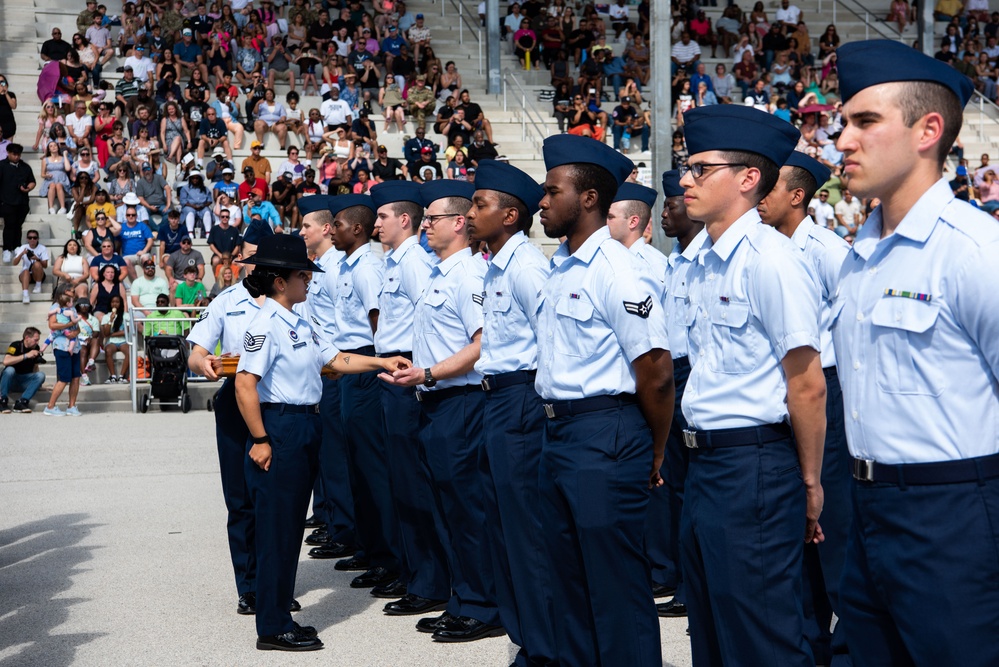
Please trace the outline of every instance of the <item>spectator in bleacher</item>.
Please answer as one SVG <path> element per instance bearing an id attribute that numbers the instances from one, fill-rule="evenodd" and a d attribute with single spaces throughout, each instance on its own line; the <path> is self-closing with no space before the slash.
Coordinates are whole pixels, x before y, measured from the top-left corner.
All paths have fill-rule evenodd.
<path id="1" fill-rule="evenodd" d="M 93 131 L 93 117 L 87 111 L 86 103 L 82 101 L 78 101 L 74 103 L 74 113 L 69 115 L 66 119 L 66 127 L 76 147 L 91 146 Z"/>
<path id="2" fill-rule="evenodd" d="M 128 267 L 127 263 L 119 254 L 115 252 L 115 239 L 110 239 L 105 236 L 101 242 L 99 248 L 100 252 L 90 261 L 90 272 L 91 280 L 95 283 L 101 280 L 103 276 L 102 272 L 104 267 L 109 265 L 115 267 L 115 274 L 114 279 L 118 281 L 123 281 L 128 275 Z"/>
<path id="3" fill-rule="evenodd" d="M 976 188 L 978 192 L 981 208 L 990 214 L 994 214 L 999 208 L 999 179 L 993 171 L 986 171 L 981 185 Z"/>
<path id="4" fill-rule="evenodd" d="M 330 97 L 321 104 L 320 109 L 320 113 L 326 126 L 327 131 L 333 131 L 338 127 L 349 126 L 353 119 L 353 111 L 348 103 L 340 99 L 340 90 L 334 86 L 329 93 Z"/>
<path id="5" fill-rule="evenodd" d="M 863 206 L 859 199 L 854 198 L 851 192 L 847 188 L 842 188 L 842 200 L 836 204 L 834 208 L 834 216 L 836 223 L 835 232 L 842 237 L 849 235 L 855 235 L 857 231 L 864 221 Z"/>
<path id="6" fill-rule="evenodd" d="M 231 225 L 231 211 L 223 207 L 218 214 L 218 223 L 213 228 L 208 238 L 208 244 L 212 254 L 211 263 L 214 270 L 226 255 L 231 257 L 238 254 L 241 244 L 241 236 L 239 230 Z M 203 272 L 199 276 L 199 280 L 203 278 Z"/>
<path id="7" fill-rule="evenodd" d="M 176 210 L 171 210 L 167 215 L 165 220 L 159 226 L 157 233 L 159 263 L 161 268 L 165 268 L 169 255 L 181 249 L 181 240 L 184 238 L 189 238 L 189 233 L 186 228 L 180 224 L 180 213 Z"/>
<path id="8" fill-rule="evenodd" d="M 464 117 L 471 125 L 473 131 L 480 130 L 484 131 L 486 138 L 491 142 L 493 141 L 492 128 L 490 121 L 486 118 L 480 105 L 471 101 L 468 89 L 463 89 L 460 94 L 458 103 L 455 109 L 460 109 L 464 111 Z M 469 141 L 466 136 L 466 143 Z"/>
<path id="9" fill-rule="evenodd" d="M 798 64 L 814 65 L 814 57 L 812 54 L 812 48 L 810 35 L 807 26 L 804 21 L 798 21 L 797 28 L 789 37 L 789 47 L 796 55 Z"/>
<path id="10" fill-rule="evenodd" d="M 238 283 L 241 279 L 236 272 L 232 263 L 222 265 L 218 275 L 208 296 L 210 301 L 217 297 L 221 292 Z"/>
<path id="11" fill-rule="evenodd" d="M 320 194 L 322 194 L 322 187 L 315 181 L 316 175 L 316 170 L 310 167 L 306 169 L 304 179 L 296 188 L 296 197 L 299 198 Z"/>
<path id="12" fill-rule="evenodd" d="M 109 311 L 101 317 L 101 333 L 104 344 L 105 360 L 109 375 L 104 384 L 127 383 L 129 374 L 129 347 L 126 337 L 127 323 L 129 319 L 129 314 L 126 310 L 124 297 L 114 293 L 109 300 L 108 305 Z M 114 357 L 117 352 L 123 353 L 123 360 L 120 366 L 120 374 L 115 375 Z"/>
<path id="13" fill-rule="evenodd" d="M 203 163 L 204 154 L 208 151 L 213 151 L 217 147 L 223 148 L 227 160 L 232 161 L 232 150 L 228 138 L 228 132 L 226 124 L 219 118 L 215 107 L 208 107 L 204 112 L 204 116 L 201 120 L 198 131 L 198 139 L 197 158 L 199 164 Z"/>
<path id="14" fill-rule="evenodd" d="M 291 229 L 297 228 L 300 219 L 297 213 L 294 179 L 291 172 L 280 172 L 279 176 L 271 185 L 270 201 L 277 211 L 282 221 L 282 226 Z"/>
<path id="15" fill-rule="evenodd" d="M 226 167 L 234 171 L 234 165 L 230 162 L 226 160 L 224 150 L 220 147 L 216 147 L 213 151 L 211 158 L 206 164 L 204 173 L 206 180 L 212 183 L 213 187 L 215 183 L 223 181 L 223 171 Z"/>
<path id="16" fill-rule="evenodd" d="M 132 67 L 135 77 L 146 89 L 151 91 L 152 83 L 155 72 L 155 64 L 146 54 L 146 49 L 145 45 L 140 43 L 136 45 L 131 55 L 125 59 L 125 67 L 130 66 Z"/>
<path id="17" fill-rule="evenodd" d="M 235 101 L 231 97 L 228 89 L 224 86 L 220 86 L 216 88 L 216 101 L 209 105 L 215 110 L 217 118 L 222 121 L 222 123 L 228 131 L 233 133 L 234 140 L 233 145 L 233 150 L 240 150 L 242 146 L 244 135 L 244 127 L 239 121 L 240 117 L 239 108 Z"/>
<path id="18" fill-rule="evenodd" d="M 819 39 L 818 59 L 823 60 L 837 49 L 841 41 L 837 30 L 834 24 L 829 24 L 823 34 Z"/>
<path id="19" fill-rule="evenodd" d="M 378 145 L 377 138 L 377 132 L 374 121 L 370 119 L 368 111 L 362 108 L 358 113 L 358 118 L 352 122 L 349 137 L 356 145 L 358 141 L 365 145 L 365 149 L 374 152 Z"/>
<path id="20" fill-rule="evenodd" d="M 71 45 L 62 39 L 62 34 L 60 28 L 54 28 L 51 32 L 51 39 L 44 41 L 40 48 L 40 58 L 44 61 L 62 61 L 72 49 Z"/>
<path id="21" fill-rule="evenodd" d="M 258 181 L 258 185 L 252 188 L 249 193 L 249 200 L 244 206 L 242 212 L 243 220 L 258 218 L 269 225 L 274 233 L 283 233 L 282 221 L 275 207 L 268 201 L 264 199 L 265 195 Z"/>
<path id="22" fill-rule="evenodd" d="M 696 42 L 691 40 L 691 36 L 689 31 L 685 30 L 681 34 L 681 40 L 672 46 L 671 56 L 672 66 L 672 74 L 675 75 L 678 71 L 682 70 L 689 73 L 696 71 L 696 66 L 699 61 L 701 53 L 700 47 Z"/>
<path id="23" fill-rule="evenodd" d="M 377 146 L 376 160 L 372 163 L 371 176 L 371 181 L 375 184 L 391 180 L 406 179 L 408 176 L 408 168 L 398 159 L 389 157 L 387 149 L 384 145 Z"/>
<path id="24" fill-rule="evenodd" d="M 964 8 L 964 3 L 960 0 L 937 0 L 934 8 L 934 12 L 933 16 L 936 21 L 950 21 L 954 18 L 959 18 Z"/>
<path id="25" fill-rule="evenodd" d="M 522 69 L 528 69 L 527 59 L 530 58 L 531 63 L 531 67 L 538 67 L 538 39 L 536 33 L 531 29 L 529 19 L 523 18 L 518 30 L 513 34 L 514 54 L 518 59 Z"/>
<path id="26" fill-rule="evenodd" d="M 98 256 L 101 252 L 101 245 L 105 239 L 113 242 L 117 232 L 118 225 L 114 206 L 108 202 L 107 193 L 102 189 L 98 188 L 95 197 L 95 201 L 87 207 L 81 237 L 85 251 L 92 256 Z"/>
<path id="27" fill-rule="evenodd" d="M 129 292 L 129 309 L 136 320 L 144 319 L 145 315 L 156 305 L 156 295 L 169 292 L 169 284 L 166 278 L 156 274 L 156 262 L 151 255 L 146 254 L 141 258 L 142 275 L 133 279 Z"/>
<path id="28" fill-rule="evenodd" d="M 784 34 L 787 35 L 795 31 L 802 16 L 801 10 L 795 5 L 791 5 L 788 0 L 782 0 L 780 8 L 776 11 L 774 24 L 779 26 Z"/>
<path id="29" fill-rule="evenodd" d="M 764 58 L 764 69 L 769 69 L 778 52 L 785 51 L 788 47 L 788 41 L 781 28 L 781 25 L 775 22 L 762 40 L 762 46 Z"/>
<path id="30" fill-rule="evenodd" d="M 238 185 L 234 181 L 234 169 L 230 163 L 224 163 L 220 171 L 221 180 L 214 182 L 213 187 L 214 197 L 217 197 L 217 193 L 222 192 L 226 193 L 232 201 L 238 198 Z"/>
<path id="31" fill-rule="evenodd" d="M 569 115 L 569 126 L 568 133 L 579 136 L 585 136 L 592 137 L 601 142 L 604 136 L 604 128 L 596 126 L 597 116 L 595 112 L 591 111 L 581 95 L 574 95 L 572 102 L 572 109 Z"/>
<path id="32" fill-rule="evenodd" d="M 205 238 L 212 228 L 214 221 L 212 212 L 213 198 L 211 193 L 206 186 L 203 175 L 200 171 L 191 171 L 188 177 L 187 185 L 181 188 L 179 192 L 179 201 L 181 208 L 181 216 L 187 227 L 189 234 L 193 237 L 200 226 L 200 238 Z"/>
<path id="33" fill-rule="evenodd" d="M 248 200 L 252 189 L 260 189 L 263 197 L 269 196 L 269 185 L 266 181 L 257 177 L 253 167 L 247 164 L 243 169 L 244 182 L 238 186 L 238 197 L 240 202 L 244 202 Z"/>
<path id="34" fill-rule="evenodd" d="M 5 351 L 0 379 L 0 413 L 9 414 L 13 412 L 24 413 L 31 413 L 30 401 L 41 387 L 46 375 L 37 369 L 41 356 L 39 344 L 41 333 L 39 329 L 28 326 L 24 331 L 20 340 L 11 342 Z M 11 392 L 19 392 L 21 395 L 11 408 L 9 401 Z"/>
<path id="35" fill-rule="evenodd" d="M 72 202 L 72 214 L 71 218 L 74 232 L 81 233 L 89 227 L 87 216 L 88 207 L 95 202 L 98 189 L 89 171 L 80 171 L 71 190 Z"/>
<path id="36" fill-rule="evenodd" d="M 618 106 L 613 109 L 612 114 L 612 126 L 613 146 L 616 150 L 621 148 L 621 138 L 626 131 L 630 131 L 632 121 L 639 111 L 632 106 L 630 97 L 624 97 Z"/>
<path id="37" fill-rule="evenodd" d="M 85 259 L 82 254 L 80 243 L 75 239 L 70 239 L 64 245 L 62 253 L 56 258 L 52 271 L 52 275 L 59 282 L 66 283 L 71 286 L 75 298 L 85 298 L 89 292 L 88 285 L 90 274 L 89 268 Z"/>
<path id="38" fill-rule="evenodd" d="M 956 170 L 955 178 L 949 182 L 950 187 L 956 199 L 967 202 L 974 196 L 974 189 L 969 180 L 967 167 L 963 165 L 959 165 Z"/>
<path id="39" fill-rule="evenodd" d="M 57 214 L 55 203 L 58 198 L 59 207 L 58 214 L 66 214 L 66 194 L 70 187 L 69 175 L 71 170 L 68 154 L 60 154 L 58 144 L 51 140 L 46 147 L 46 151 L 41 160 L 41 170 L 42 182 L 39 192 L 39 196 L 47 198 L 49 215 Z"/>
<path id="40" fill-rule="evenodd" d="M 160 223 L 162 218 L 172 207 L 172 191 L 164 178 L 153 170 L 152 166 L 148 163 L 144 163 L 141 170 L 141 176 L 136 182 L 136 188 L 135 192 L 140 202 L 152 219 L 154 215 L 160 216 Z"/>
<path id="41" fill-rule="evenodd" d="M 432 90 L 426 86 L 426 76 L 421 74 L 416 76 L 414 84 L 410 86 L 406 94 L 407 103 L 411 114 L 417 127 L 417 135 L 421 129 L 425 130 L 426 124 L 426 118 L 428 114 L 432 114 L 435 98 Z"/>
<path id="42" fill-rule="evenodd" d="M 205 260 L 201 252 L 194 249 L 191 237 L 185 234 L 181 237 L 179 248 L 170 253 L 161 263 L 169 288 L 169 293 L 173 294 L 177 286 L 183 279 L 184 272 L 192 266 L 195 270 L 196 279 L 200 281 L 205 277 Z"/>
<path id="43" fill-rule="evenodd" d="M 395 123 L 397 130 L 401 135 L 405 130 L 406 101 L 402 98 L 402 90 L 395 78 L 390 74 L 386 74 L 384 84 L 379 92 L 378 103 L 381 108 L 384 119 L 383 132 L 390 132 L 391 123 Z"/>
<path id="44" fill-rule="evenodd" d="M 258 139 L 251 144 L 251 152 L 254 145 L 263 145 L 264 135 L 268 132 L 273 132 L 278 139 L 280 147 L 283 151 L 286 145 L 288 132 L 285 109 L 282 103 L 276 100 L 276 96 L 273 88 L 267 88 L 263 99 L 259 100 L 254 111 L 254 131 Z M 253 153 L 252 156 L 259 157 L 259 153 Z"/>
<path id="45" fill-rule="evenodd" d="M 734 74 L 738 85 L 742 92 L 743 98 L 747 97 L 755 85 L 756 80 L 759 76 L 759 69 L 751 53 L 747 51 L 743 53 L 741 62 L 736 65 L 734 69 Z"/>
<path id="46" fill-rule="evenodd" d="M 51 416 L 79 416 L 79 411 L 75 406 L 80 384 L 81 371 L 80 360 L 79 323 L 80 317 L 72 305 L 73 298 L 71 294 L 59 291 L 57 286 L 56 300 L 48 311 L 48 324 L 56 366 L 57 379 L 53 388 L 44 414 Z M 56 407 L 56 403 L 67 386 L 69 387 L 69 405 L 66 413 Z"/>
<path id="47" fill-rule="evenodd" d="M 144 320 L 144 332 L 146 336 L 160 336 L 164 335 L 181 336 L 186 332 L 187 326 L 185 322 L 179 320 L 187 316 L 179 310 L 168 307 L 170 302 L 168 294 L 159 294 L 156 298 L 156 309 L 149 312 Z"/>
<path id="48" fill-rule="evenodd" d="M 735 79 L 732 74 L 727 72 L 724 64 L 719 63 L 715 69 L 715 73 L 711 78 L 712 89 L 721 104 L 728 104 L 732 103 L 732 92 L 736 84 Z"/>
<path id="49" fill-rule="evenodd" d="M 415 59 L 419 64 L 422 59 L 424 49 L 430 46 L 432 39 L 429 28 L 425 26 L 423 13 L 417 13 L 415 19 L 415 24 L 408 29 L 407 35 L 408 41 L 413 49 Z"/>
<path id="50" fill-rule="evenodd" d="M 505 39 L 507 35 L 512 35 L 517 32 L 520 28 L 521 23 L 524 17 L 521 11 L 521 5 L 518 3 L 513 3 L 509 8 L 509 12 L 503 19 L 501 25 L 502 37 Z"/>
<path id="51" fill-rule="evenodd" d="M 146 224 L 138 221 L 138 210 L 136 205 L 126 205 L 124 215 L 125 221 L 117 235 L 121 250 L 121 254 L 127 265 L 129 277 L 134 280 L 136 276 L 135 266 L 139 264 L 141 258 L 151 250 L 153 242 L 152 232 Z"/>
<path id="52" fill-rule="evenodd" d="M 494 145 L 486 139 L 483 130 L 478 130 L 474 132 L 472 140 L 468 147 L 468 151 L 469 165 L 477 168 L 481 160 L 488 159 L 495 159 L 499 156 Z"/>
<path id="53" fill-rule="evenodd" d="M 423 183 L 432 180 L 438 180 L 443 178 L 443 170 L 436 158 L 433 147 L 422 147 L 420 154 L 420 159 L 413 165 L 409 169 L 412 180 L 419 183 Z"/>
<path id="54" fill-rule="evenodd" d="M 39 232 L 35 230 L 29 230 L 26 236 L 27 242 L 13 251 L 12 264 L 21 264 L 18 277 L 22 287 L 22 302 L 26 304 L 30 303 L 29 288 L 32 281 L 34 282 L 33 293 L 37 294 L 41 292 L 41 285 L 45 278 L 45 269 L 49 267 L 50 257 L 48 249 L 39 243 Z"/>

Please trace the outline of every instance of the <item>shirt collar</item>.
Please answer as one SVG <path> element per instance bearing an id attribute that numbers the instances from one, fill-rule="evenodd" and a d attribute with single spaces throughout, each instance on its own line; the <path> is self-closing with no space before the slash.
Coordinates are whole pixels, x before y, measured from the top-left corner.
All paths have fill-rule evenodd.
<path id="1" fill-rule="evenodd" d="M 371 251 L 370 243 L 365 243 L 357 249 L 350 255 L 344 258 L 345 263 L 350 266 L 354 266 L 363 256 Z"/>
<path id="2" fill-rule="evenodd" d="M 791 240 L 798 249 L 804 249 L 806 246 L 808 237 L 810 236 L 811 227 L 815 224 L 811 216 L 807 215 L 806 216 L 797 227 L 791 237 Z"/>
<path id="3" fill-rule="evenodd" d="M 709 237 L 706 231 L 703 227 L 687 246 L 680 253 L 678 244 L 675 246 L 668 258 L 669 265 L 674 268 L 680 263 L 681 259 L 687 262 L 693 262 Z"/>
<path id="4" fill-rule="evenodd" d="M 442 275 L 447 275 L 451 269 L 472 256 L 471 249 L 467 247 L 450 256 L 445 260 L 443 260 L 436 265 L 435 270 Z"/>
<path id="5" fill-rule="evenodd" d="M 636 255 L 640 255 L 644 246 L 647 245 L 644 237 L 639 237 L 629 248 L 629 250 Z"/>
<path id="6" fill-rule="evenodd" d="M 757 224 L 762 224 L 758 211 L 754 207 L 742 215 L 724 232 L 717 242 L 711 242 L 709 237 L 704 246 L 708 252 L 712 252 L 726 263 L 740 243 Z"/>
<path id="7" fill-rule="evenodd" d="M 568 249 L 568 242 L 564 242 L 558 249 L 552 259 L 553 266 L 559 266 L 570 258 L 575 259 L 585 264 L 589 264 L 592 260 L 601 244 L 605 241 L 610 239 L 610 233 L 608 228 L 604 225 L 593 233 L 590 236 L 575 252 L 570 255 Z"/>
<path id="8" fill-rule="evenodd" d="M 301 319 L 297 313 L 288 310 L 276 301 L 270 298 L 265 302 L 272 310 L 272 311 L 290 327 L 296 327 L 299 323 Z"/>
<path id="9" fill-rule="evenodd" d="M 896 228 L 894 235 L 909 239 L 918 243 L 925 243 L 934 229 L 944 210 L 953 200 L 954 196 L 947 180 L 942 177 L 922 195 L 906 214 Z M 866 260 L 870 258 L 881 239 L 883 223 L 882 206 L 878 205 L 857 233 L 853 247 L 857 254 Z"/>
<path id="10" fill-rule="evenodd" d="M 528 242 L 524 233 L 520 230 L 508 240 L 501 249 L 491 260 L 491 264 L 500 270 L 505 271 L 516 250 L 523 244 Z"/>
<path id="11" fill-rule="evenodd" d="M 418 244 L 416 235 L 414 234 L 405 239 L 397 248 L 388 252 L 385 257 L 386 262 L 399 263 L 401 259 L 413 246 Z"/>

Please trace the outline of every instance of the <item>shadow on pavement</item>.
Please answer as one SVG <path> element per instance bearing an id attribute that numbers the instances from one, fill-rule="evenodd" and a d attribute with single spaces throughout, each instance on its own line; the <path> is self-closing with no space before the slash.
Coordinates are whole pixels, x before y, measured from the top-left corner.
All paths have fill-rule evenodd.
<path id="1" fill-rule="evenodd" d="M 20 667 L 38 664 L 47 667 L 63 667 L 73 663 L 78 648 L 100 637 L 103 633 L 53 634 L 54 630 L 67 621 L 70 606 L 86 601 L 80 598 L 58 597 L 72 586 L 72 578 L 81 564 L 91 560 L 93 547 L 78 546 L 98 524 L 83 523 L 88 515 L 80 513 L 56 515 L 0 531 L 0 667 Z"/>
<path id="2" fill-rule="evenodd" d="M 321 599 L 308 605 L 306 618 L 310 624 L 322 629 L 327 629 L 355 615 L 363 613 L 374 605 L 384 606 L 389 600 L 383 600 L 372 597 L 369 593 L 369 589 L 351 589 L 348 583 L 361 572 L 341 572 L 334 569 L 334 560 L 308 560 L 300 562 L 296 582 L 296 595 L 304 595 L 310 591 L 319 590 L 326 591 Z"/>

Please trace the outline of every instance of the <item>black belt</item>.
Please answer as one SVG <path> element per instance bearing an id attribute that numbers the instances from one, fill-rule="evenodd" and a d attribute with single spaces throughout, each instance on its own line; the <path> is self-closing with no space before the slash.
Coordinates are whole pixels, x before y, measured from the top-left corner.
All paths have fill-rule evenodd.
<path id="1" fill-rule="evenodd" d="M 637 398 L 632 394 L 618 394 L 616 395 L 604 395 L 588 398 L 547 403 L 543 405 L 546 416 L 550 419 L 587 413 L 595 411 L 632 405 L 637 403 Z"/>
<path id="2" fill-rule="evenodd" d="M 951 461 L 892 465 L 878 463 L 874 461 L 854 458 L 851 465 L 853 477 L 859 481 L 896 484 L 900 486 L 911 485 L 927 485 L 963 483 L 986 480 L 999 477 L 999 454 Z"/>
<path id="3" fill-rule="evenodd" d="M 522 370 L 484 376 L 481 382 L 481 386 L 484 391 L 488 392 L 519 384 L 526 384 L 535 382 L 537 370 Z"/>
<path id="4" fill-rule="evenodd" d="M 401 356 L 411 361 L 413 360 L 412 352 L 395 351 L 397 352 L 377 353 L 375 356 L 379 358 L 385 358 L 397 356 Z"/>
<path id="5" fill-rule="evenodd" d="M 689 358 L 686 355 L 681 357 L 676 357 L 672 359 L 673 366 L 674 372 L 682 370 L 685 370 L 690 368 Z"/>
<path id="6" fill-rule="evenodd" d="M 430 391 L 416 391 L 416 398 L 418 402 L 429 404 L 436 403 L 449 398 L 475 392 L 482 391 L 481 385 L 463 385 L 461 386 L 452 387 Z"/>
<path id="7" fill-rule="evenodd" d="M 352 350 L 342 350 L 340 354 L 352 354 L 368 356 L 374 356 L 375 352 L 375 349 L 373 345 L 365 346 L 360 348 Z"/>
<path id="8" fill-rule="evenodd" d="M 319 414 L 320 408 L 319 404 L 313 405 L 302 405 L 265 402 L 260 404 L 261 410 L 277 410 L 283 412 L 309 414 Z"/>
<path id="9" fill-rule="evenodd" d="M 838 374 L 836 366 L 831 366 L 829 367 L 823 368 L 823 372 L 827 380 L 838 380 Z"/>
<path id="10" fill-rule="evenodd" d="M 689 429 L 683 431 L 685 446 L 691 449 L 706 448 L 722 448 L 753 445 L 760 445 L 790 438 L 792 434 L 791 427 L 786 423 L 781 423 L 752 427 L 733 428 L 704 431 Z"/>

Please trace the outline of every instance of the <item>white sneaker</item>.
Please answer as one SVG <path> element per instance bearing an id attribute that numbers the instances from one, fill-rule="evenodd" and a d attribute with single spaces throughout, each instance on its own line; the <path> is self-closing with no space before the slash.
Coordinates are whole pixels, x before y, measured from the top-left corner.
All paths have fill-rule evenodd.
<path id="1" fill-rule="evenodd" d="M 90 359 L 87 364 L 85 368 L 85 373 L 87 373 L 92 372 L 95 368 L 95 361 L 94 359 Z"/>
<path id="2" fill-rule="evenodd" d="M 65 415 L 70 416 L 83 416 L 76 406 L 72 406 L 65 411 Z"/>
<path id="3" fill-rule="evenodd" d="M 65 207 L 62 207 L 58 209 L 57 213 L 58 215 L 62 215 L 66 214 L 67 210 Z"/>
<path id="4" fill-rule="evenodd" d="M 32 302 L 31 301 L 28 290 L 23 290 L 22 303 L 25 304 L 29 304 Z"/>
<path id="5" fill-rule="evenodd" d="M 11 251 L 7 250 L 3 250 L 3 258 L 2 262 L 6 264 L 11 262 L 13 257 Z"/>
<path id="6" fill-rule="evenodd" d="M 81 378 L 81 385 L 84 386 L 91 386 L 91 381 L 88 375 L 82 373 Z"/>
<path id="7" fill-rule="evenodd" d="M 104 384 L 116 384 L 117 382 L 117 376 L 112 375 L 106 380 L 105 380 Z"/>
<path id="8" fill-rule="evenodd" d="M 72 220 L 73 219 L 76 206 L 76 204 L 74 201 L 69 208 L 66 213 L 66 218 L 70 220 Z"/>
<path id="9" fill-rule="evenodd" d="M 33 289 L 33 293 L 38 294 L 41 292 L 42 283 L 38 282 L 36 282 Z"/>
<path id="10" fill-rule="evenodd" d="M 46 407 L 43 412 L 44 415 L 51 416 L 65 416 L 66 414 L 64 411 L 57 407 L 51 408 Z"/>
<path id="11" fill-rule="evenodd" d="M 54 207 L 50 207 L 48 210 L 48 212 L 51 216 L 52 215 L 56 214 L 56 210 Z"/>

